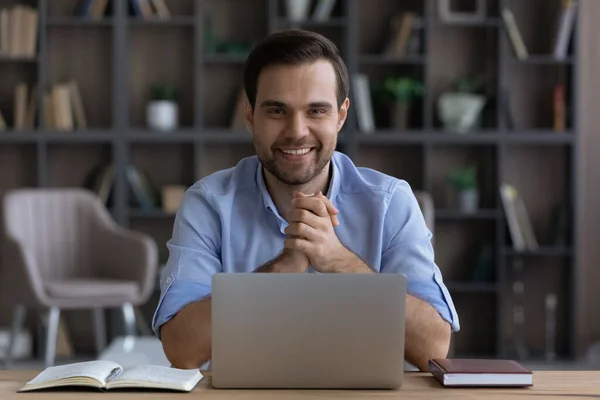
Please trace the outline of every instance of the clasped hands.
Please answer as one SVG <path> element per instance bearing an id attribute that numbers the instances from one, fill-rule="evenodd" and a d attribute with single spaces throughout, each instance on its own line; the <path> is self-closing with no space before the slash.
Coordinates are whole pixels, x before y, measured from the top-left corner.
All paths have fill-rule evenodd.
<path id="1" fill-rule="evenodd" d="M 314 195 L 306 195 L 300 192 L 295 192 L 292 201 L 292 207 L 287 219 L 289 224 L 284 231 L 287 237 L 284 241 L 284 249 L 283 254 L 287 255 L 294 271 L 305 272 L 309 264 L 318 272 L 326 273 L 335 272 L 335 266 L 347 256 L 349 251 L 342 244 L 334 231 L 334 227 L 339 225 L 338 211 L 329 200 L 320 192 Z"/>

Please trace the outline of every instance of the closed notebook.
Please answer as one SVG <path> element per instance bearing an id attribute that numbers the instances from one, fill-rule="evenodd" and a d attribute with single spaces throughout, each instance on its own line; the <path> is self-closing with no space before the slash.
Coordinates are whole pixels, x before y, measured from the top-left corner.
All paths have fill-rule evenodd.
<path id="1" fill-rule="evenodd" d="M 140 365 L 125 369 L 112 361 L 98 360 L 51 367 L 46 369 L 17 391 L 22 392 L 61 387 L 83 387 L 96 388 L 102 391 L 117 389 L 133 388 L 138 389 L 154 389 L 190 392 L 203 377 L 198 369 L 179 369 L 155 365 Z"/>
<path id="2" fill-rule="evenodd" d="M 434 359 L 429 361 L 428 371 L 444 386 L 474 386 L 519 387 L 529 386 L 533 385 L 533 372 L 524 367 L 516 361 L 509 360 L 483 359 Z"/>

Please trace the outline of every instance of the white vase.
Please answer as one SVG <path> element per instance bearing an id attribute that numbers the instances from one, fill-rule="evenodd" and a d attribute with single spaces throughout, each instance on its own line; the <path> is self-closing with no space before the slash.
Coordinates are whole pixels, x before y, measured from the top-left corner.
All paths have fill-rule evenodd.
<path id="1" fill-rule="evenodd" d="M 462 190 L 458 192 L 458 198 L 459 208 L 461 212 L 466 213 L 475 213 L 478 209 L 479 198 L 479 194 L 477 189 L 468 189 L 466 190 Z"/>
<path id="2" fill-rule="evenodd" d="M 466 133 L 473 130 L 477 125 L 482 110 L 486 101 L 485 96 L 467 93 L 443 93 L 438 100 L 438 107 L 440 118 L 444 125 L 444 129 L 450 131 L 460 133 Z"/>
<path id="3" fill-rule="evenodd" d="M 287 15 L 288 19 L 293 22 L 300 22 L 308 19 L 311 4 L 310 0 L 286 0 Z"/>
<path id="4" fill-rule="evenodd" d="M 172 101 L 166 101 L 163 100 L 159 101 L 151 101 L 147 106 L 147 123 L 149 130 L 170 131 L 177 129 L 178 125 L 178 104 Z"/>

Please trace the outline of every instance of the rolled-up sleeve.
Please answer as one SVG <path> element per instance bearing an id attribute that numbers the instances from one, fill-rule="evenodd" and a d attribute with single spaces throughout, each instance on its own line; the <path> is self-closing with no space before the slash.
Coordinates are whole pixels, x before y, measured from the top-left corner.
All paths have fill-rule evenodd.
<path id="1" fill-rule="evenodd" d="M 193 302 L 201 300 L 211 294 L 211 281 L 214 274 L 222 270 L 220 251 L 221 235 L 219 217 L 210 204 L 210 197 L 203 182 L 199 182 L 186 191 L 175 219 L 172 237 L 167 244 L 169 255 L 167 263 L 161 275 L 160 284 L 161 294 L 152 321 L 152 328 L 155 334 L 160 338 L 160 327 L 172 318 L 184 307 Z"/>
<path id="2" fill-rule="evenodd" d="M 409 185 L 401 180 L 391 196 L 385 219 L 384 238 L 387 238 L 387 244 L 382 254 L 380 272 L 385 273 L 403 273 L 407 278 L 407 290 L 409 294 L 426 302 L 433 306 L 444 320 L 451 324 L 453 331 L 458 331 L 460 328 L 459 319 L 451 297 L 443 281 L 441 271 L 434 261 L 434 253 L 431 241 L 432 235 L 426 224 L 416 198 Z"/>

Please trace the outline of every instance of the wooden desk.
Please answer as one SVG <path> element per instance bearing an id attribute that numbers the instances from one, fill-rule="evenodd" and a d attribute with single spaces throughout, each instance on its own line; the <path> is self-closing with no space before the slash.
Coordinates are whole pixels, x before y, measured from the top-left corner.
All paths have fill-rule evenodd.
<path id="1" fill-rule="evenodd" d="M 79 391 L 75 390 L 65 391 L 17 393 L 18 388 L 38 374 L 38 371 L 0 371 L 0 399 L 38 400 L 81 399 L 193 399 L 212 400 L 275 399 L 279 400 L 294 399 L 367 399 L 371 398 L 384 399 L 516 399 L 524 398 L 533 399 L 600 399 L 600 371 L 544 371 L 534 372 L 534 386 L 530 388 L 516 389 L 497 389 L 479 388 L 471 389 L 443 388 L 428 373 L 406 373 L 403 387 L 399 391 L 367 390 L 222 390 L 210 388 L 210 378 L 204 378 L 191 393 L 150 392 L 128 391 L 112 392 Z"/>

